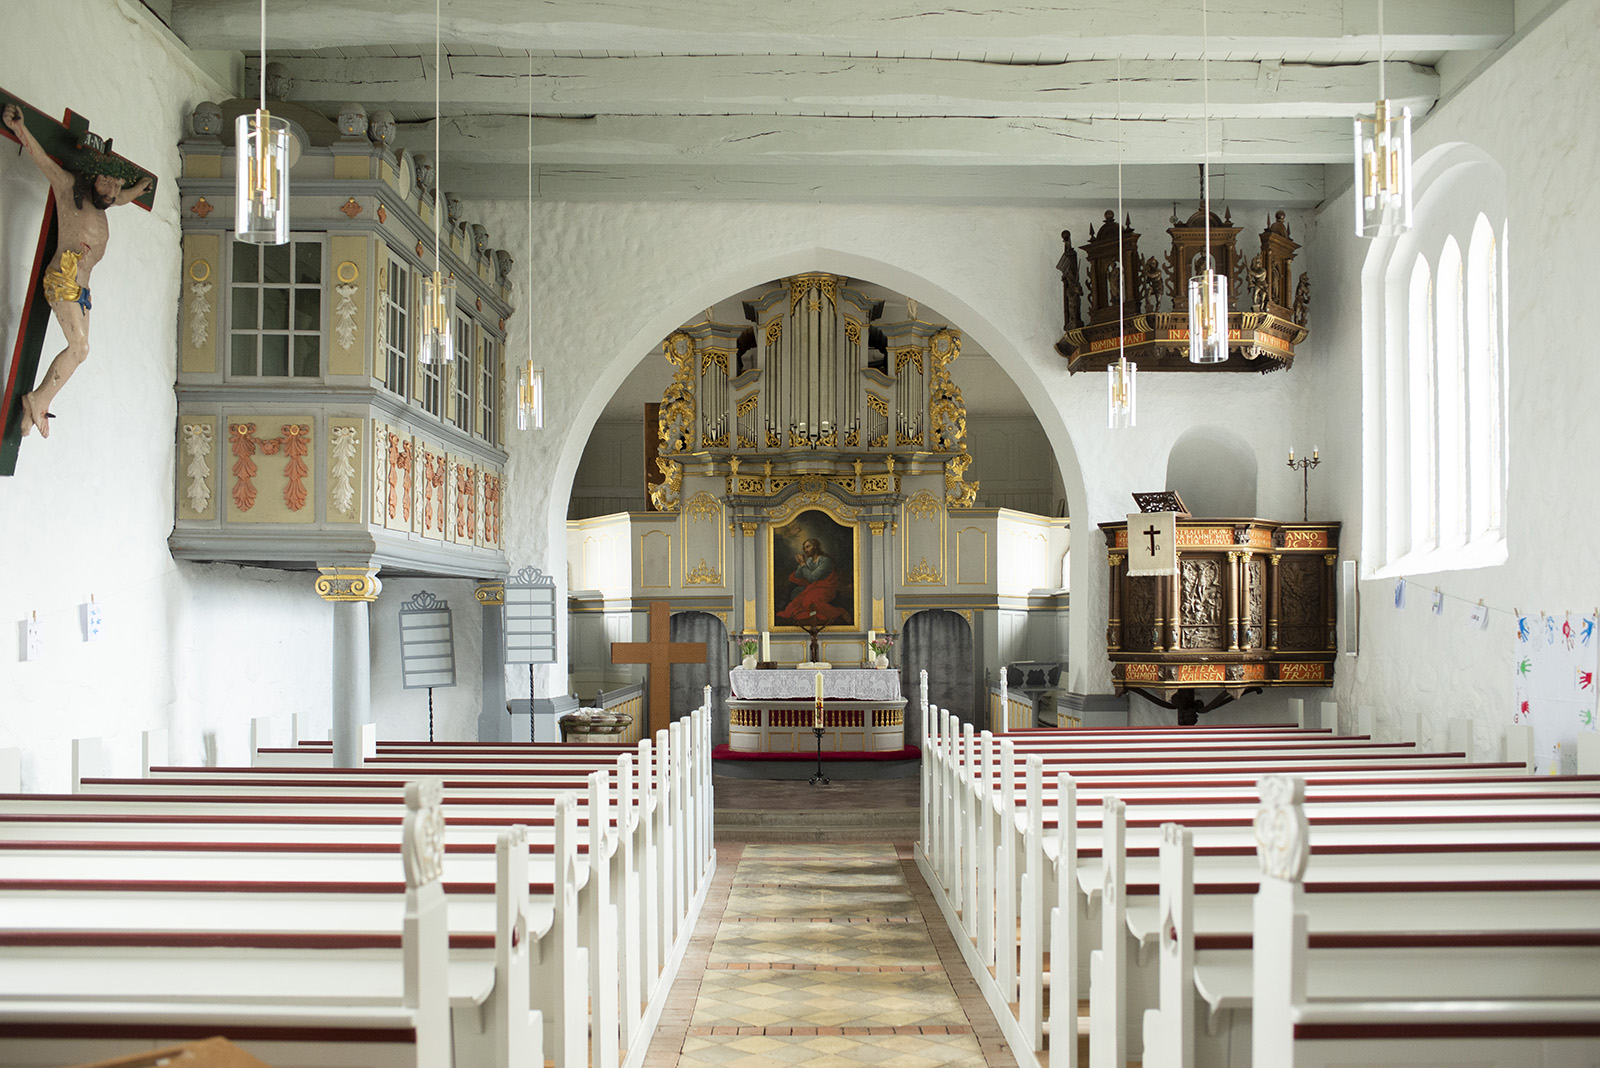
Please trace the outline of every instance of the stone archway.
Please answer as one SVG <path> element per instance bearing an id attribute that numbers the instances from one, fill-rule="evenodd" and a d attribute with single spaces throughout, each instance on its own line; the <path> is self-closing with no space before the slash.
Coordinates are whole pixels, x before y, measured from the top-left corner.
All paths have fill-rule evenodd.
<path id="1" fill-rule="evenodd" d="M 726 744 L 728 740 L 729 645 L 727 628 L 717 616 L 701 611 L 685 611 L 670 616 L 670 642 L 704 642 L 708 648 L 705 664 L 674 664 L 671 668 L 671 715 L 674 720 L 687 716 L 703 703 L 705 685 L 712 686 L 712 745 Z"/>
<path id="2" fill-rule="evenodd" d="M 907 698 L 905 733 L 908 744 L 916 744 L 921 737 L 920 670 L 928 670 L 928 698 L 930 706 L 949 710 L 964 722 L 974 722 L 974 643 L 971 624 L 959 613 L 942 610 L 926 610 L 910 616 L 903 625 L 901 638 L 902 690 Z"/>

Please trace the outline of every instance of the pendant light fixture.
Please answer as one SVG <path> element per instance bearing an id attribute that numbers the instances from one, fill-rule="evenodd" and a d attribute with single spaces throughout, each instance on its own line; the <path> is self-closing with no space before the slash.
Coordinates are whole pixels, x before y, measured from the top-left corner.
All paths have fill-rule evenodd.
<path id="1" fill-rule="evenodd" d="M 436 193 L 434 205 L 434 268 L 431 276 L 423 278 L 422 309 L 418 318 L 420 335 L 418 351 L 421 364 L 448 363 L 454 360 L 452 332 L 455 304 L 455 279 L 440 272 L 440 233 L 441 195 Z M 442 81 L 441 14 L 440 0 L 436 0 L 434 164 L 437 190 L 443 190 L 442 181 L 436 180 L 442 170 L 442 159 L 439 152 L 441 119 L 440 86 Z"/>
<path id="2" fill-rule="evenodd" d="M 236 123 L 236 151 L 235 234 L 237 240 L 253 244 L 282 245 L 289 241 L 289 125 L 286 120 L 272 117 L 266 108 L 265 67 L 265 0 L 260 1 L 260 75 L 258 109 L 238 116 Z"/>
<path id="3" fill-rule="evenodd" d="M 1204 100 L 1204 151 L 1202 163 L 1205 238 L 1204 271 L 1190 276 L 1188 292 L 1189 360 L 1195 364 L 1223 363 L 1228 357 L 1228 298 L 1226 277 L 1216 272 L 1212 255 L 1209 156 L 1209 86 L 1208 75 L 1209 43 L 1208 10 L 1206 0 L 1202 0 L 1202 76 Z"/>
<path id="4" fill-rule="evenodd" d="M 1107 366 L 1108 380 L 1108 429 L 1130 428 L 1136 425 L 1136 383 L 1137 365 L 1128 361 L 1125 352 L 1126 323 L 1125 310 L 1125 297 L 1127 282 L 1123 244 L 1124 228 L 1121 107 L 1122 103 L 1121 84 L 1122 65 L 1120 55 L 1117 61 L 1117 218 L 1115 223 L 1117 227 L 1118 337 L 1118 361 Z"/>
<path id="5" fill-rule="evenodd" d="M 1411 141 L 1411 111 L 1403 106 L 1395 116 L 1386 95 L 1384 63 L 1383 0 L 1378 1 L 1378 53 L 1379 97 L 1372 118 L 1357 116 L 1354 121 L 1355 205 L 1355 229 L 1358 236 L 1371 238 L 1396 236 L 1409 230 L 1412 224 Z"/>
<path id="6" fill-rule="evenodd" d="M 532 256 L 533 230 L 534 159 L 533 148 L 534 116 L 534 59 L 530 49 L 529 58 L 528 167 L 527 183 L 528 285 L 524 298 L 528 327 L 528 358 L 519 373 L 517 400 L 517 422 L 519 430 L 542 429 L 544 424 L 543 383 L 543 369 L 535 366 L 532 315 L 532 294 L 534 277 Z"/>

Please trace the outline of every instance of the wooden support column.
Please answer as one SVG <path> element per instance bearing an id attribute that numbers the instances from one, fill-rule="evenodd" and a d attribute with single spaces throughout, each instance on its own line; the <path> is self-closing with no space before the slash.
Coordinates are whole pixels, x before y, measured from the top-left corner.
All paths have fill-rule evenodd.
<path id="1" fill-rule="evenodd" d="M 1282 559 L 1281 554 L 1273 553 L 1268 556 L 1267 581 L 1268 579 L 1267 604 L 1267 648 L 1269 652 L 1277 652 L 1279 640 L 1279 624 L 1281 595 L 1279 568 Z"/>
<path id="2" fill-rule="evenodd" d="M 1229 648 L 1229 652 L 1238 652 L 1240 648 L 1240 597 L 1242 585 L 1241 578 L 1241 558 L 1243 554 L 1238 551 L 1228 551 L 1228 556 L 1226 596 L 1227 600 Z"/>
<path id="3" fill-rule="evenodd" d="M 322 567 L 315 585 L 317 594 L 334 606 L 332 653 L 332 719 L 333 767 L 358 767 L 361 762 L 361 727 L 371 721 L 371 698 L 369 606 L 382 590 L 376 568 Z"/>
<path id="4" fill-rule="evenodd" d="M 1331 651 L 1336 649 L 1337 642 L 1336 627 L 1336 570 L 1338 557 L 1336 553 L 1324 554 L 1325 568 L 1323 574 L 1323 603 L 1326 607 L 1326 648 Z"/>
<path id="5" fill-rule="evenodd" d="M 1109 589 L 1108 620 L 1106 634 L 1106 641 L 1108 652 L 1115 652 L 1121 650 L 1121 584 L 1119 570 L 1126 558 L 1125 553 L 1110 552 L 1107 558 L 1110 573 Z"/>

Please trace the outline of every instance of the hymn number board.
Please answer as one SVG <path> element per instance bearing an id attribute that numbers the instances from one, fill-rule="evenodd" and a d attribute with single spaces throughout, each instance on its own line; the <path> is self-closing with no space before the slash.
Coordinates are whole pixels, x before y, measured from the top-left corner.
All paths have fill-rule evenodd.
<path id="1" fill-rule="evenodd" d="M 528 566 L 519 570 L 514 578 L 504 583 L 504 617 L 505 663 L 536 664 L 554 663 L 556 659 L 556 590 L 553 576 L 544 574 L 536 567 Z"/>
<path id="2" fill-rule="evenodd" d="M 399 623 L 403 684 L 404 690 L 455 686 L 455 670 L 452 617 L 448 604 L 426 591 L 421 591 L 403 604 L 399 612 Z"/>

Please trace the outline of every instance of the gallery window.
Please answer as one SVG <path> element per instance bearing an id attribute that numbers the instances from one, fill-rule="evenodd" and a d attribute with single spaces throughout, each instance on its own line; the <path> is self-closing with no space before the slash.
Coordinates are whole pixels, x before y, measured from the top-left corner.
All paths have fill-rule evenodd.
<path id="1" fill-rule="evenodd" d="M 229 375 L 233 378 L 315 378 L 321 375 L 321 352 L 323 329 L 323 241 L 320 236 L 304 235 L 277 246 L 232 242 L 230 305 Z"/>
<path id="2" fill-rule="evenodd" d="M 1504 177 L 1498 166 L 1462 146 L 1434 152 L 1427 183 L 1420 181 L 1415 228 L 1410 234 L 1372 247 L 1367 295 L 1380 313 L 1368 334 L 1379 351 L 1369 354 L 1368 411 L 1382 416 L 1369 422 L 1367 474 L 1382 490 L 1367 497 L 1374 529 L 1368 552 L 1378 554 L 1378 574 L 1413 574 L 1487 566 L 1505 561 L 1506 345 Z"/>

